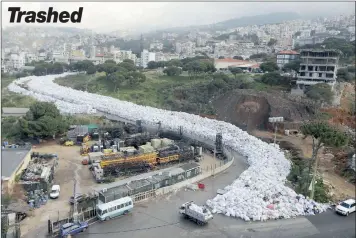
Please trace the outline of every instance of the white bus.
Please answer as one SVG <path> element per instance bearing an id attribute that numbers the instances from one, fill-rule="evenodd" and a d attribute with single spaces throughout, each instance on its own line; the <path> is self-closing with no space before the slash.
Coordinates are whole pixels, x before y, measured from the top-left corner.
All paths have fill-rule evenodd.
<path id="1" fill-rule="evenodd" d="M 101 221 L 108 220 L 117 216 L 124 215 L 128 214 L 133 208 L 133 202 L 131 198 L 132 197 L 125 197 L 106 203 L 97 205 L 96 212 L 97 210 L 97 216 Z"/>

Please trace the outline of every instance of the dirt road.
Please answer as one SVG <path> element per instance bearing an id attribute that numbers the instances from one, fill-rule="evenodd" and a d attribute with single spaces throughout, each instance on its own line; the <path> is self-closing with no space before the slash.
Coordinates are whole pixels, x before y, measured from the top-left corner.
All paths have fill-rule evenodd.
<path id="1" fill-rule="evenodd" d="M 49 200 L 47 204 L 33 211 L 33 216 L 28 217 L 21 222 L 21 232 L 23 236 L 32 229 L 36 228 L 37 225 L 45 223 L 49 219 L 63 218 L 68 216 L 70 209 L 69 198 L 74 194 L 74 178 L 77 178 L 77 193 L 86 193 L 91 191 L 96 184 L 87 166 L 81 165 L 82 156 L 80 156 L 80 150 L 79 146 L 66 147 L 58 145 L 54 142 L 50 142 L 46 143 L 42 143 L 32 150 L 35 152 L 44 153 L 54 153 L 58 155 L 59 159 L 59 163 L 54 176 L 54 184 L 60 185 L 61 189 L 59 198 L 54 200 Z"/>

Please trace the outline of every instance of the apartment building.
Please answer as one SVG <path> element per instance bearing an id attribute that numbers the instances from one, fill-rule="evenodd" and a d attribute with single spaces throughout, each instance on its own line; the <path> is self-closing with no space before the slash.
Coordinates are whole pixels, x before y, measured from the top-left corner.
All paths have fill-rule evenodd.
<path id="1" fill-rule="evenodd" d="M 147 50 L 143 50 L 142 54 L 141 52 L 140 64 L 143 68 L 147 68 L 148 62 L 153 61 L 157 60 L 156 59 L 155 53 L 154 52 L 150 52 Z"/>
<path id="2" fill-rule="evenodd" d="M 136 62 L 137 58 L 135 54 L 134 53 L 133 54 L 131 50 L 127 51 L 123 50 L 120 50 L 115 52 L 115 58 L 114 60 L 118 63 L 123 62 L 123 60 L 127 59 L 134 60 L 132 61 Z"/>
<path id="3" fill-rule="evenodd" d="M 302 50 L 300 53 L 300 57 L 301 61 L 300 68 L 296 83 L 296 88 L 292 89 L 292 94 L 303 94 L 306 89 L 310 86 L 320 83 L 328 83 L 333 89 L 336 82 L 336 78 L 339 59 L 341 52 L 337 50 L 329 49 L 322 49 L 316 50 L 313 49 L 309 50 Z"/>
<path id="4" fill-rule="evenodd" d="M 298 59 L 299 57 L 299 53 L 295 51 L 289 50 L 284 50 L 286 51 L 281 51 L 277 53 L 277 64 L 280 69 L 283 68 L 284 65 L 289 63 L 293 61 Z"/>

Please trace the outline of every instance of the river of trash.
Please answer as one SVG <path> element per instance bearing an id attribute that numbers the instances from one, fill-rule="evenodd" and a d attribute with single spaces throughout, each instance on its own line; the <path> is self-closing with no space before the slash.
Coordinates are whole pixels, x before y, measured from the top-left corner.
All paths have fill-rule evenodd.
<path id="1" fill-rule="evenodd" d="M 224 145 L 235 150 L 246 157 L 250 166 L 230 185 L 225 188 L 225 193 L 207 201 L 207 205 L 211 208 L 213 213 L 220 213 L 230 216 L 242 218 L 247 221 L 252 220 L 261 220 L 289 218 L 301 215 L 313 215 L 326 210 L 330 206 L 325 204 L 319 204 L 300 195 L 285 185 L 286 178 L 291 168 L 291 164 L 285 157 L 284 153 L 278 146 L 264 142 L 248 134 L 232 124 L 182 112 L 176 112 L 138 105 L 109 97 L 76 90 L 56 84 L 52 81 L 58 77 L 62 77 L 72 73 L 67 73 L 60 75 L 34 76 L 18 79 L 8 86 L 8 90 L 34 97 L 40 101 L 54 102 L 62 113 L 73 114 L 80 113 L 95 114 L 96 110 L 134 121 L 141 120 L 150 126 L 156 126 L 160 121 L 162 129 L 178 131 L 181 125 L 186 135 L 205 140 L 215 141 L 216 133 L 221 132 Z"/>

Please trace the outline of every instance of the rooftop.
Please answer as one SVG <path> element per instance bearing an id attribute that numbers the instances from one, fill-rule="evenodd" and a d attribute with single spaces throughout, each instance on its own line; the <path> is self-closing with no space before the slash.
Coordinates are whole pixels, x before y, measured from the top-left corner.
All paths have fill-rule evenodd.
<path id="1" fill-rule="evenodd" d="M 25 157 L 30 151 L 30 149 L 24 149 L 20 148 L 22 149 L 2 149 L 1 154 L 1 164 L 2 164 L 1 168 L 1 172 L 2 178 L 7 178 L 11 177 L 11 176 L 23 161 Z"/>
<path id="2" fill-rule="evenodd" d="M 2 110 L 3 113 L 6 114 L 26 114 L 29 110 L 29 108 L 19 108 L 7 107 L 3 107 Z"/>
<path id="3" fill-rule="evenodd" d="M 310 52 L 319 53 L 328 52 L 332 52 L 341 54 L 343 53 L 339 50 L 335 49 L 324 49 L 320 48 L 318 49 L 303 49 L 299 50 L 302 52 L 300 53 L 305 52 Z"/>
<path id="4" fill-rule="evenodd" d="M 291 50 L 286 50 L 278 52 L 278 54 L 282 54 L 295 55 L 300 54 L 298 52 Z"/>

